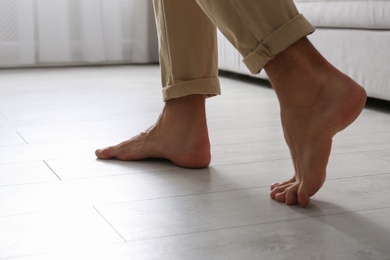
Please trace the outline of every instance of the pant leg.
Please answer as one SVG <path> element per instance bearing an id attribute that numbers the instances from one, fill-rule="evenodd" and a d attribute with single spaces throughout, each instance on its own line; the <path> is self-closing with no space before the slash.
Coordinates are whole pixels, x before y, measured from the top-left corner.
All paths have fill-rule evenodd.
<path id="1" fill-rule="evenodd" d="M 208 16 L 225 36 L 236 48 L 244 58 L 244 62 L 250 71 L 254 74 L 259 73 L 266 63 L 279 53 L 301 38 L 313 32 L 314 28 L 303 16 L 299 14 L 292 0 L 197 0 L 198 3 Z"/>
<path id="2" fill-rule="evenodd" d="M 204 94 L 209 96 L 220 95 L 220 87 L 218 77 L 218 59 L 216 29 L 215 25 L 211 22 L 198 5 L 195 0 L 154 0 L 154 6 L 160 45 L 160 60 L 163 90 L 163 97 L 164 101 L 174 98 L 178 98 L 192 94 Z"/>

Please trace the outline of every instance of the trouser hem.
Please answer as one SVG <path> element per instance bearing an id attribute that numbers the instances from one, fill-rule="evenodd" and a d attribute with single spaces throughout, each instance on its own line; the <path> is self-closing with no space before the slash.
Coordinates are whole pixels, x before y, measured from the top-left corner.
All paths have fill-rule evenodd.
<path id="1" fill-rule="evenodd" d="M 315 28 L 309 23 L 303 15 L 299 14 L 290 20 L 265 39 L 258 45 L 256 49 L 247 55 L 243 60 L 243 61 L 248 68 L 252 74 L 258 74 L 268 61 L 272 60 L 275 56 L 286 49 L 294 43 L 300 39 L 314 32 Z"/>
<path id="2" fill-rule="evenodd" d="M 221 94 L 219 79 L 217 78 L 208 78 L 204 79 L 199 79 L 188 81 L 182 82 L 168 86 L 163 88 L 163 101 L 167 101 L 171 99 L 178 98 L 194 94 L 200 94 L 205 95 L 208 97 L 216 96 Z"/>

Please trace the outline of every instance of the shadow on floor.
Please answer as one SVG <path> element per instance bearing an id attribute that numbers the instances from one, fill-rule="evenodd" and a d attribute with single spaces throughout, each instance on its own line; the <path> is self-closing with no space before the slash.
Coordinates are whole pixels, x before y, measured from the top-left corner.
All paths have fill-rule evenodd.
<path id="1" fill-rule="evenodd" d="M 365 109 L 386 113 L 390 113 L 390 101 L 373 98 L 368 98 L 366 104 Z"/>

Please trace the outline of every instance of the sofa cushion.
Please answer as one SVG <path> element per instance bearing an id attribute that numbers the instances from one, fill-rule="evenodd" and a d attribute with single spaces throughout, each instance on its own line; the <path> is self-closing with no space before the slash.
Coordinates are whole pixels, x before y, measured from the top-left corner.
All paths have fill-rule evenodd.
<path id="1" fill-rule="evenodd" d="M 341 0 L 294 0 L 298 9 L 314 26 L 319 27 L 346 28 L 373 29 L 390 29 L 390 0 L 347 0 L 349 1 Z"/>

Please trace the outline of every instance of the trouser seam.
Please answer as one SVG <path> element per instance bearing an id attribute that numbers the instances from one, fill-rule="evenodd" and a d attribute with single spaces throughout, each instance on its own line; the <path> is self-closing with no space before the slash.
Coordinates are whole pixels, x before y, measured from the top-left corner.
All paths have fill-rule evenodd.
<path id="1" fill-rule="evenodd" d="M 251 33 L 253 37 L 257 40 L 259 44 L 261 44 L 261 40 L 257 39 L 259 38 L 255 36 L 257 35 L 252 31 L 252 26 L 250 26 L 246 20 L 247 19 L 243 19 L 242 15 L 238 10 L 232 1 L 233 0 L 229 0 L 230 4 L 234 9 L 240 18 L 246 26 L 247 28 Z"/>
<path id="2" fill-rule="evenodd" d="M 169 63 L 164 65 L 167 65 L 167 69 L 169 70 L 169 81 L 172 82 L 172 85 L 175 84 L 173 75 L 172 62 L 171 58 L 169 42 L 168 43 L 167 26 L 165 14 L 165 6 L 164 1 L 160 1 L 163 10 L 162 11 L 162 15 L 164 30 L 163 28 L 164 34 L 164 39 L 166 52 L 168 57 Z"/>

